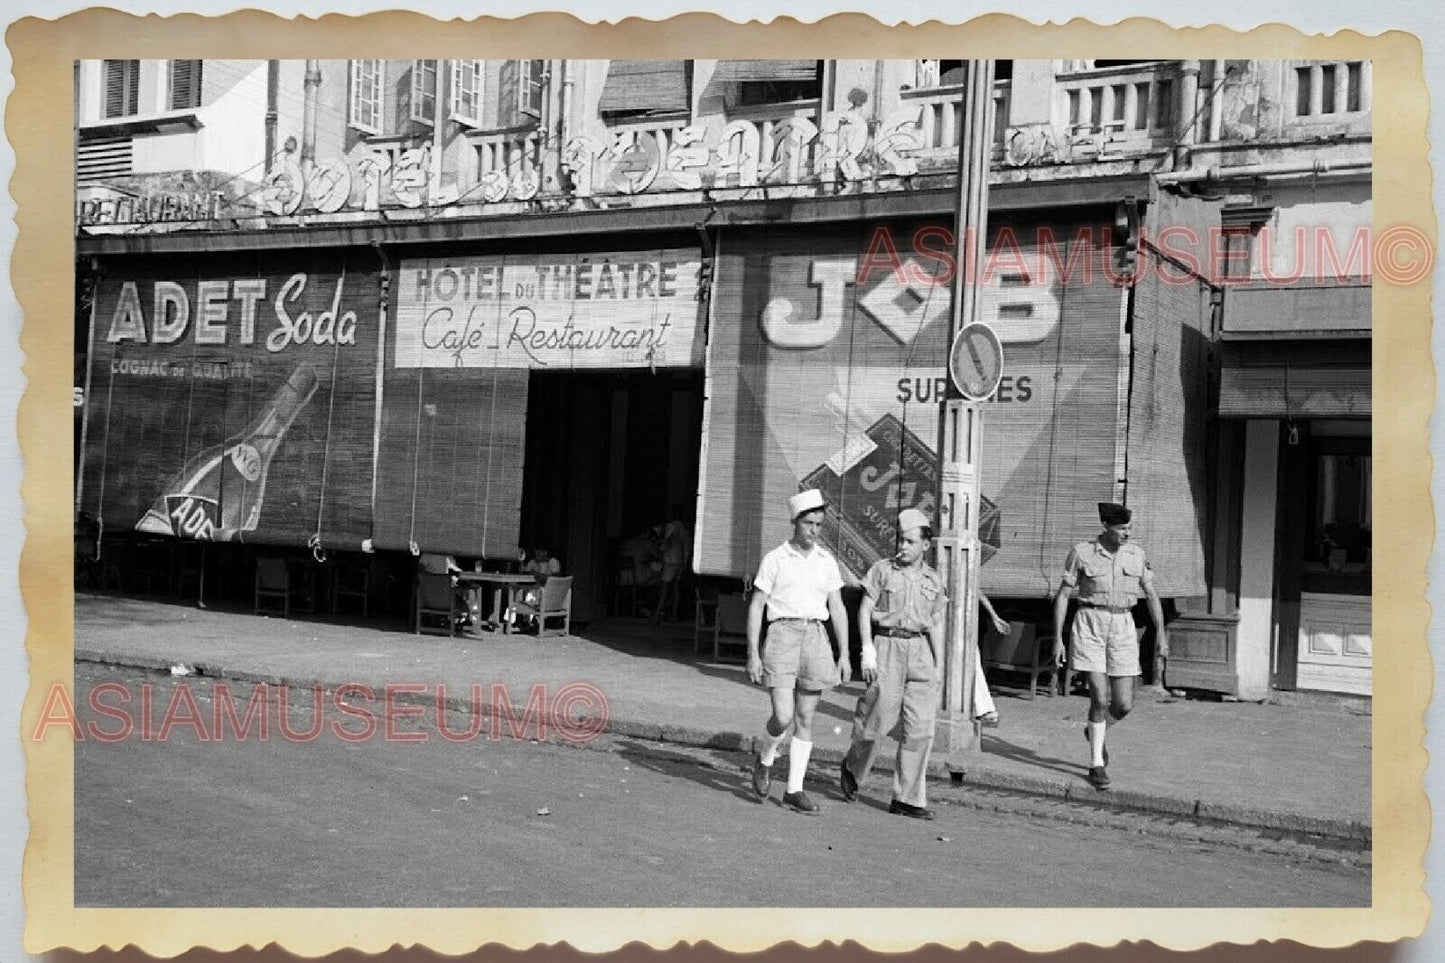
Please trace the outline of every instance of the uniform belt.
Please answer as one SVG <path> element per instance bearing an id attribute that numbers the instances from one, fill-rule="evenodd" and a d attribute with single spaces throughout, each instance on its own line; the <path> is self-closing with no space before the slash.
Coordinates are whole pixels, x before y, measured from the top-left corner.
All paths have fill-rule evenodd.
<path id="1" fill-rule="evenodd" d="M 782 617 L 771 620 L 774 622 L 795 622 L 809 624 L 820 624 L 824 620 L 811 618 L 793 617 Z"/>
<path id="2" fill-rule="evenodd" d="M 1132 612 L 1132 606 L 1119 606 L 1085 601 L 1080 603 L 1081 606 L 1103 610 L 1116 614 L 1126 614 Z"/>
<path id="3" fill-rule="evenodd" d="M 874 626 L 873 635 L 880 636 L 906 639 L 911 638 L 919 638 L 925 634 L 921 631 L 909 630 L 894 627 Z"/>

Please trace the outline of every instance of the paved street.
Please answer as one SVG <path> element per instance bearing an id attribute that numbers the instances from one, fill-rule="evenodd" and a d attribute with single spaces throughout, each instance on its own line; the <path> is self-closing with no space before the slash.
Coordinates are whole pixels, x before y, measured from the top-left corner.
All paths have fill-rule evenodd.
<path id="1" fill-rule="evenodd" d="M 429 711 L 424 718 L 397 720 L 396 730 L 427 741 L 342 741 L 330 726 L 312 741 L 298 742 L 272 731 L 269 739 L 200 741 L 192 729 L 176 728 L 165 741 L 143 741 L 138 732 L 109 744 L 89 737 L 76 745 L 76 905 L 88 906 L 902 905 L 1313 906 L 1369 905 L 1370 855 L 1261 832 L 973 789 L 941 788 L 935 795 L 939 820 L 926 824 L 886 814 L 887 781 L 876 775 L 859 803 L 846 805 L 822 778 L 807 787 L 824 808 L 819 819 L 752 802 L 739 755 L 606 736 L 584 748 L 525 740 L 447 742 Z M 75 682 L 80 718 L 115 732 L 117 720 L 84 707 L 92 687 L 115 681 L 133 695 L 129 704 L 107 689 L 101 701 L 138 717 L 141 685 L 152 684 L 156 729 L 178 680 L 126 669 L 81 664 Z M 185 679 L 210 732 L 211 680 Z M 295 695 L 289 715 L 297 732 L 311 727 L 310 695 Z M 350 732 L 362 729 L 361 716 L 334 713 Z M 243 714 L 247 686 L 235 685 L 236 709 Z M 455 731 L 467 723 L 457 715 L 446 722 Z"/>

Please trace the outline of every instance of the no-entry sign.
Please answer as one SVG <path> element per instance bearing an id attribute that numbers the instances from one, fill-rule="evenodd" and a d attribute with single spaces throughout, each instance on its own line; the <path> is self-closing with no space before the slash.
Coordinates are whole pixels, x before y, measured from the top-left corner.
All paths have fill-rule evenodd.
<path id="1" fill-rule="evenodd" d="M 955 387 L 970 401 L 984 401 L 997 390 L 1002 375 L 1003 355 L 1001 344 L 996 334 L 987 324 L 976 322 L 964 327 L 954 341 L 950 351 L 949 368 Z"/>

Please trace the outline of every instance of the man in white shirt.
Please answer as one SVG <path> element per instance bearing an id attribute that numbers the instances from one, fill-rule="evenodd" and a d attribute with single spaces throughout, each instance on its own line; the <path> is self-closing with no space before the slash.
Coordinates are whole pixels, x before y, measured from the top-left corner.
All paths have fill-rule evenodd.
<path id="1" fill-rule="evenodd" d="M 839 592 L 844 583 L 836 559 L 818 542 L 827 504 L 821 492 L 812 488 L 788 499 L 793 531 L 791 539 L 765 555 L 756 577 L 747 620 L 748 672 L 751 681 L 768 687 L 772 710 L 766 725 L 763 747 L 753 766 L 752 785 L 760 802 L 767 800 L 771 786 L 771 766 L 791 725 L 794 733 L 790 746 L 788 784 L 782 803 L 798 812 L 816 816 L 819 808 L 802 789 L 812 745 L 812 719 L 822 691 L 847 681 L 851 674 L 848 650 L 848 618 Z M 764 613 L 770 620 L 765 657 L 759 653 Z M 839 649 L 836 659 L 822 622 L 830 620 Z"/>

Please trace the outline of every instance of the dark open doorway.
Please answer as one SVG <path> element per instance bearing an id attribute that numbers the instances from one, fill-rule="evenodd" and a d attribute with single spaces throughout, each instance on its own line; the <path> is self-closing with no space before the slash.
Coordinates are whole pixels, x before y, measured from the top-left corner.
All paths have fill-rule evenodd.
<path id="1" fill-rule="evenodd" d="M 693 532 L 702 421 L 703 374 L 690 371 L 533 372 L 529 385 L 521 529 L 522 546 L 530 550 L 542 545 L 561 559 L 564 572 L 574 577 L 573 620 L 584 623 L 607 616 L 613 599 L 614 558 L 620 541 L 652 525 L 665 523 L 673 505 L 681 509 L 689 530 Z"/>

